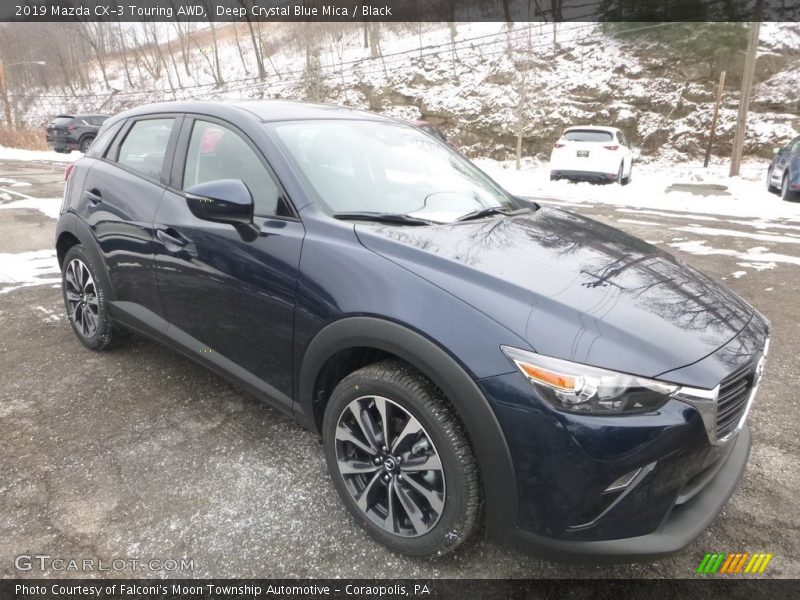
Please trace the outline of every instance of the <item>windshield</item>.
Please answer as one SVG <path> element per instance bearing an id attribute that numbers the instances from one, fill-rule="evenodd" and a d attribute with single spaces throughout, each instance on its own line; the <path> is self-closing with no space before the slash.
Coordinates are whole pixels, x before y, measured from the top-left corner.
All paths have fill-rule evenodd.
<path id="1" fill-rule="evenodd" d="M 273 123 L 267 124 L 289 155 L 301 175 L 315 191 L 324 210 L 329 214 L 356 213 L 403 214 L 426 220 L 445 223 L 486 208 L 513 209 L 518 208 L 510 197 L 468 161 L 439 141 L 411 126 L 384 122 L 337 120 L 311 120 Z"/>

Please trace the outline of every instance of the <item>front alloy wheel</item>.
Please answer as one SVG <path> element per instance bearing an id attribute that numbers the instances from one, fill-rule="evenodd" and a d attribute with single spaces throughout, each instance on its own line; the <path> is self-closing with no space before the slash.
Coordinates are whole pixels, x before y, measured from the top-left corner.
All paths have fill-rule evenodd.
<path id="1" fill-rule="evenodd" d="M 439 520 L 445 503 L 445 481 L 440 457 L 428 434 L 416 418 L 395 402 L 381 396 L 365 396 L 351 401 L 340 417 L 336 430 L 336 446 L 338 469 L 352 498 L 365 515 L 378 526 L 395 535 L 409 537 L 423 535 L 432 529 Z"/>
<path id="2" fill-rule="evenodd" d="M 367 365 L 345 377 L 334 389 L 326 406 L 322 428 L 326 460 L 331 477 L 347 509 L 370 535 L 393 550 L 415 556 L 441 555 L 452 550 L 465 541 L 476 527 L 481 504 L 481 496 L 476 459 L 459 420 L 439 389 L 429 380 L 406 363 L 391 359 Z"/>
<path id="3" fill-rule="evenodd" d="M 791 190 L 789 186 L 789 175 L 788 170 L 784 175 L 782 180 L 781 193 L 781 198 L 786 201 L 792 201 L 796 200 L 799 194 Z"/>

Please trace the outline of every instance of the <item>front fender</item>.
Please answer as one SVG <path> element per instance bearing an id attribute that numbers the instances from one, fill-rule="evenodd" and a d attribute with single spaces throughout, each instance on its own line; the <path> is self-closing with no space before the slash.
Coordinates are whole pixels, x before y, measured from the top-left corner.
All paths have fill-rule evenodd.
<path id="1" fill-rule="evenodd" d="M 313 392 L 317 377 L 327 360 L 341 350 L 354 347 L 369 347 L 388 352 L 406 361 L 434 382 L 449 400 L 460 418 L 471 441 L 478 462 L 486 505 L 486 528 L 490 535 L 512 527 L 516 523 L 517 509 L 516 479 L 510 452 L 500 425 L 493 410 L 475 382 L 452 356 L 426 337 L 398 323 L 373 317 L 346 317 L 325 327 L 313 338 L 306 351 L 300 368 L 297 399 L 295 409 L 298 420 L 319 432 L 313 418 Z"/>

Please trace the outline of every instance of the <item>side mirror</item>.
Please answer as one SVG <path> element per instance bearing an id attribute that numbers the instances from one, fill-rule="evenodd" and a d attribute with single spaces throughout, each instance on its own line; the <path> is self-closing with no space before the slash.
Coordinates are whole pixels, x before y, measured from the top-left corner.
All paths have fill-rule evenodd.
<path id="1" fill-rule="evenodd" d="M 250 191 L 242 181 L 237 179 L 226 179 L 210 181 L 193 185 L 186 190 L 186 199 L 188 207 L 194 216 L 200 219 L 220 223 L 236 225 L 247 225 L 253 222 L 254 203 Z"/>
<path id="2" fill-rule="evenodd" d="M 777 154 L 781 152 L 781 148 L 777 147 L 774 147 L 773 150 L 773 154 L 777 155 Z"/>

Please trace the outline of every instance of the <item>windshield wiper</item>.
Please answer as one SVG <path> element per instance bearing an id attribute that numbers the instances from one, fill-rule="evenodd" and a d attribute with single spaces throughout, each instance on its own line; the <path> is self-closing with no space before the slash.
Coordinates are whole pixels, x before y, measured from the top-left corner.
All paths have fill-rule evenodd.
<path id="1" fill-rule="evenodd" d="M 468 213 L 458 218 L 457 221 L 464 221 L 482 218 L 488 216 L 499 214 L 507 216 L 514 216 L 528 212 L 532 209 L 526 207 L 521 209 L 511 210 L 500 207 L 487 207 Z"/>
<path id="2" fill-rule="evenodd" d="M 339 212 L 332 215 L 334 218 L 342 220 L 356 220 L 378 222 L 393 224 L 416 225 L 416 226 L 433 224 L 427 220 L 404 214 L 392 213 L 368 212 Z"/>

